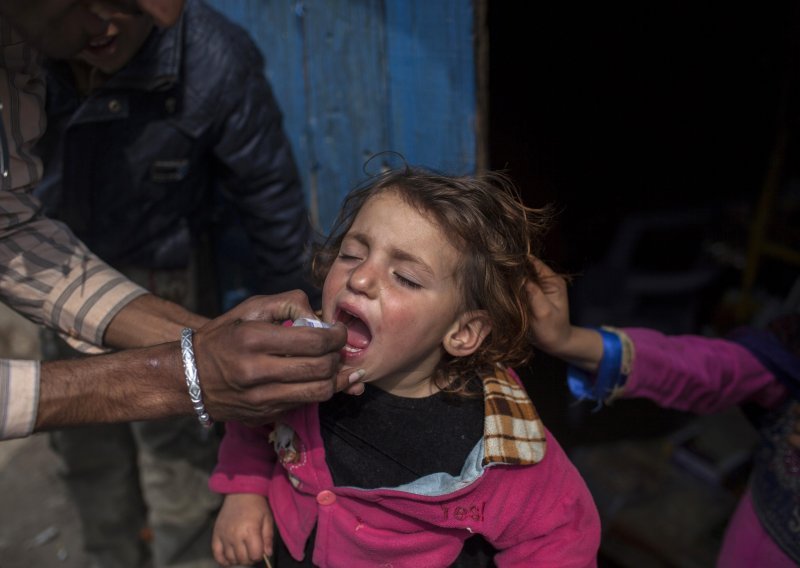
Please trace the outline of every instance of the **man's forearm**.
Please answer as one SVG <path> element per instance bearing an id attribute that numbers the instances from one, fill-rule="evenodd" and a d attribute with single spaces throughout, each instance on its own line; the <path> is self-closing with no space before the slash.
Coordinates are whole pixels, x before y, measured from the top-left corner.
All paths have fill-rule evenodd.
<path id="1" fill-rule="evenodd" d="M 303 292 L 295 291 L 274 296 L 253 297 L 199 328 L 192 340 L 196 366 L 196 377 L 202 387 L 200 398 L 212 419 L 224 422 L 234 420 L 253 425 L 264 424 L 299 404 L 329 399 L 335 392 L 350 387 L 365 377 L 364 369 L 340 368 L 340 351 L 346 343 L 347 330 L 341 323 L 326 329 L 282 326 L 283 321 L 314 315 Z M 172 341 L 150 347 L 42 364 L 37 416 L 34 432 L 83 424 L 159 419 L 172 416 L 197 414 L 188 390 L 180 342 Z M 176 321 L 177 327 L 193 323 Z M 146 338 L 152 341 L 155 333 Z"/>
<path id="2" fill-rule="evenodd" d="M 128 348 L 144 347 L 179 340 L 181 328 L 190 327 L 196 330 L 208 321 L 205 317 L 195 314 L 175 303 L 162 299 L 152 294 L 149 294 L 136 298 L 118 312 L 107 327 L 104 337 L 104 344 L 109 347 L 129 349 Z"/>
<path id="3" fill-rule="evenodd" d="M 174 342 L 143 349 L 128 350 L 107 355 L 89 356 L 82 358 L 42 363 L 39 402 L 35 431 L 85 424 L 157 419 L 184 414 L 191 415 L 193 411 L 187 392 L 183 374 L 179 343 Z"/>

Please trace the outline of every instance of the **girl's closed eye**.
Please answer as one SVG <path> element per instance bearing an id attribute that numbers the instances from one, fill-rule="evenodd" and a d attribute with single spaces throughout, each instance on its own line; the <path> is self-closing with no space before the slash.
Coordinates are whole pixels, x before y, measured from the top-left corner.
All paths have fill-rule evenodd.
<path id="1" fill-rule="evenodd" d="M 413 289 L 421 289 L 422 285 L 396 272 L 395 271 L 394 275 L 398 282 L 403 286 Z"/>

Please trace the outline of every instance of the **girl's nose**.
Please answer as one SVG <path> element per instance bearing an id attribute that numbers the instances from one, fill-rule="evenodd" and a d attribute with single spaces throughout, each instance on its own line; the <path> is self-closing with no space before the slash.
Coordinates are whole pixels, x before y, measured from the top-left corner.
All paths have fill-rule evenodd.
<path id="1" fill-rule="evenodd" d="M 353 291 L 372 297 L 377 289 L 377 276 L 374 268 L 367 260 L 354 268 L 350 275 L 348 284 Z"/>

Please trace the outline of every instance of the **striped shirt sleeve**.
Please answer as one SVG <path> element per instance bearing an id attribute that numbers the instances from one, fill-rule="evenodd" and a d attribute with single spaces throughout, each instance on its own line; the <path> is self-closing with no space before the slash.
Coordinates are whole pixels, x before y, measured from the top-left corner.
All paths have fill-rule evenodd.
<path id="1" fill-rule="evenodd" d="M 34 321 L 60 330 L 72 340 L 73 345 L 87 352 L 92 350 L 88 344 L 101 345 L 106 327 L 119 310 L 132 300 L 147 292 L 96 258 L 64 225 L 42 216 L 40 204 L 30 193 L 41 177 L 42 165 L 31 149 L 45 128 L 44 105 L 45 87 L 38 56 L 7 24 L 0 19 L 0 97 L 4 138 L 9 160 L 6 169 L 0 173 L 0 298 L 11 307 Z M 24 436 L 32 432 L 37 409 L 39 382 L 39 362 L 0 360 L 0 439 Z"/>
<path id="2" fill-rule="evenodd" d="M 38 361 L 6 360 L 0 360 L 0 440 L 29 436 L 33 431 L 38 403 L 40 366 Z"/>

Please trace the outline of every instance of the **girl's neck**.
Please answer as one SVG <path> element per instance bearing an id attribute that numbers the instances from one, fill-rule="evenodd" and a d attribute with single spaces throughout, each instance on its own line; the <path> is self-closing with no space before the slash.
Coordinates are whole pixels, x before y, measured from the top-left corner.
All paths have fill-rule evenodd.
<path id="1" fill-rule="evenodd" d="M 424 398 L 432 396 L 438 393 L 442 390 L 436 383 L 431 376 L 421 377 L 415 377 L 412 375 L 389 377 L 373 381 L 369 381 L 372 385 L 395 396 L 407 398 Z"/>

